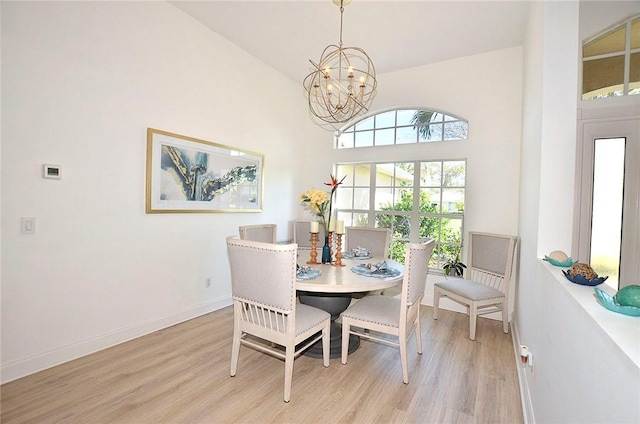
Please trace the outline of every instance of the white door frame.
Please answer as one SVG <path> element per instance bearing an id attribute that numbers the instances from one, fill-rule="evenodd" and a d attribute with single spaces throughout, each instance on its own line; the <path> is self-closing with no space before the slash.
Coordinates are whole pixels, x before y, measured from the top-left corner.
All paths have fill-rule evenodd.
<path id="1" fill-rule="evenodd" d="M 622 233 L 619 287 L 632 284 L 640 284 L 640 261 L 636 258 L 640 258 L 640 115 L 631 116 L 584 119 L 578 121 L 578 136 L 576 164 L 576 184 L 573 240 L 572 247 L 573 257 L 587 263 L 590 257 L 591 222 L 593 179 L 594 139 L 622 137 L 626 139 L 625 152 L 625 184 L 623 202 Z"/>

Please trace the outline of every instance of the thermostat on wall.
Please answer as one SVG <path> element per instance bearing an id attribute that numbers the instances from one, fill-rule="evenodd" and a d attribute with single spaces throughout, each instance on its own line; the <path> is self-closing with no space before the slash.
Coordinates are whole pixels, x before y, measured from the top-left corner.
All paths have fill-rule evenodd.
<path id="1" fill-rule="evenodd" d="M 61 167 L 58 165 L 44 164 L 43 167 L 43 177 L 46 178 L 60 179 L 61 177 Z"/>

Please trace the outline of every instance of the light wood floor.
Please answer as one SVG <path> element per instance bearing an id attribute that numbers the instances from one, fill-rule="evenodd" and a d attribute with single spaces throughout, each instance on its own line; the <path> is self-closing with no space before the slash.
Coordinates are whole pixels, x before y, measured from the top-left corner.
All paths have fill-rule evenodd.
<path id="1" fill-rule="evenodd" d="M 229 373 L 232 329 L 232 308 L 229 307 L 97 353 L 6 384 L 1 387 L 1 420 L 2 424 L 19 423 L 349 423 L 523 423 L 511 336 L 503 334 L 499 321 L 479 318 L 476 342 L 468 340 L 468 319 L 465 315 L 443 310 L 438 321 L 433 321 L 431 307 L 422 306 L 423 355 L 417 355 L 413 337 L 409 350 L 409 385 L 403 385 L 398 351 L 395 347 L 363 341 L 359 350 L 350 355 L 348 365 L 341 365 L 339 358 L 331 360 L 330 368 L 323 368 L 321 360 L 301 357 L 295 361 L 291 402 L 287 404 L 282 401 L 284 365 L 280 360 L 244 347 L 241 351 L 237 377 L 230 378 Z"/>

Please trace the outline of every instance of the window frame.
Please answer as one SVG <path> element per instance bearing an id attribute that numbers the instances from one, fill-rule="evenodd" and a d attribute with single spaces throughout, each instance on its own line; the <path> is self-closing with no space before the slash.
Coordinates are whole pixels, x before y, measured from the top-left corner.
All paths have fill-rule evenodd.
<path id="1" fill-rule="evenodd" d="M 399 108 L 379 111 L 374 114 L 362 116 L 358 121 L 353 121 L 335 133 L 334 142 L 334 149 L 353 149 L 365 147 L 375 147 L 420 144 L 436 142 L 448 142 L 468 139 L 469 127 L 468 121 L 459 116 L 442 110 L 422 108 Z M 429 126 L 437 130 L 434 135 L 428 130 L 429 138 L 423 136 L 417 124 L 412 124 L 410 120 L 418 113 L 430 114 Z M 414 133 L 414 141 L 410 137 L 402 141 L 399 131 L 408 129 Z M 411 119 L 403 117 L 401 122 L 398 114 L 405 114 L 413 112 Z M 393 131 L 393 141 L 380 141 L 388 138 L 389 131 Z M 456 124 L 463 127 L 458 129 L 460 136 L 456 138 Z M 389 113 L 393 113 L 393 124 L 389 123 Z M 359 142 L 358 134 L 362 136 L 363 142 Z M 378 126 L 378 120 L 383 122 Z M 434 136 L 439 133 L 438 139 Z"/>
<path id="2" fill-rule="evenodd" d="M 640 82 L 636 81 L 630 82 L 632 55 L 640 55 L 640 46 L 632 49 L 632 31 L 634 22 L 640 21 L 640 14 L 635 14 L 597 34 L 584 40 L 582 44 L 581 55 L 581 68 L 580 75 L 581 79 L 580 88 L 580 99 L 583 101 L 589 101 L 612 97 L 624 97 L 632 95 L 640 95 Z M 604 93 L 593 97 L 585 97 L 585 94 L 606 90 L 612 93 L 616 91 L 611 88 L 619 85 L 614 85 L 595 90 L 585 93 L 585 64 L 589 62 L 594 62 L 598 60 L 618 58 L 616 57 L 622 57 L 624 61 L 623 68 L 622 95 Z M 586 46 L 595 41 L 614 33 L 625 26 L 625 45 L 624 49 L 585 57 L 584 52 Z M 638 84 L 632 94 L 630 84 Z"/>

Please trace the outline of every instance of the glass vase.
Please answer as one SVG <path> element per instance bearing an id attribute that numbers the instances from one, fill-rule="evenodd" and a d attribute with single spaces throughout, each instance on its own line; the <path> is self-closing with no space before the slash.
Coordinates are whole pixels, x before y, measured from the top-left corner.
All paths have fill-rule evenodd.
<path id="1" fill-rule="evenodd" d="M 325 241 L 324 245 L 322 249 L 322 263 L 325 264 L 331 264 L 331 250 L 329 244 L 329 237 L 325 235 Z"/>

